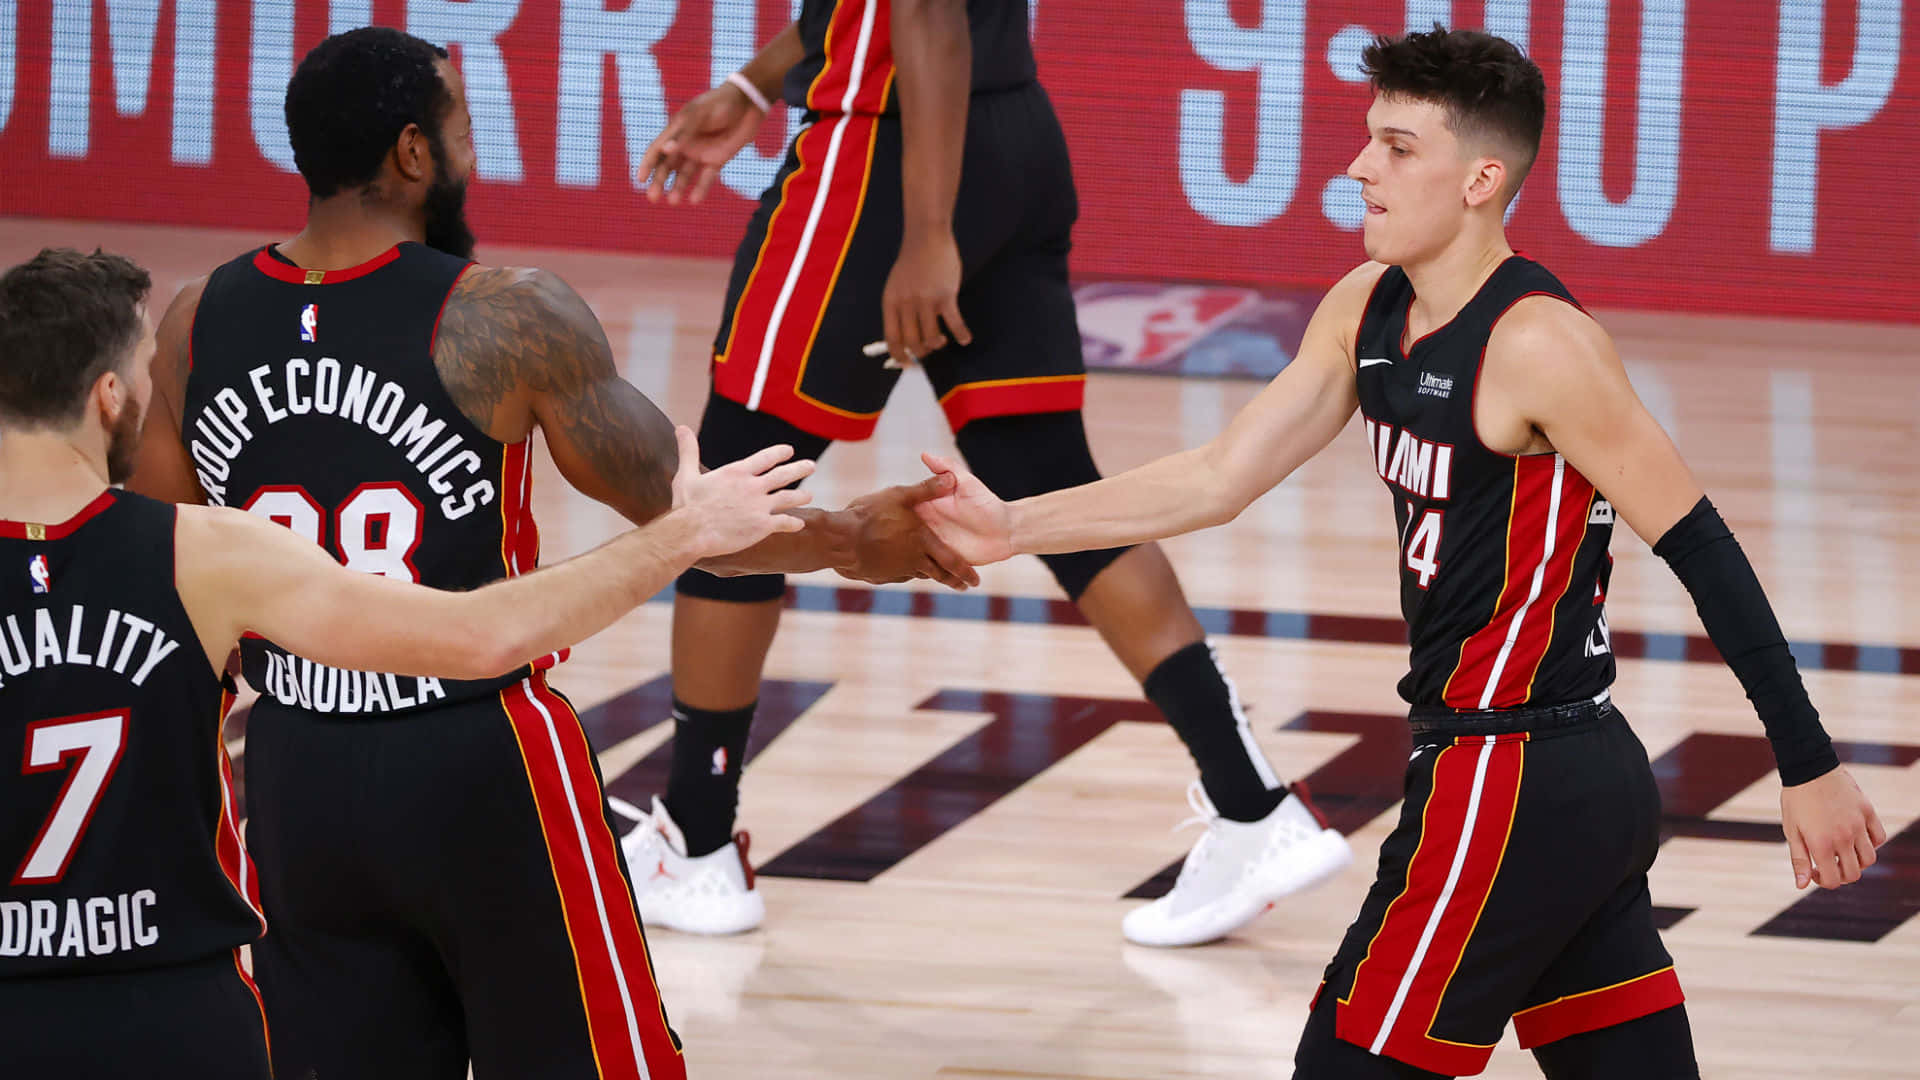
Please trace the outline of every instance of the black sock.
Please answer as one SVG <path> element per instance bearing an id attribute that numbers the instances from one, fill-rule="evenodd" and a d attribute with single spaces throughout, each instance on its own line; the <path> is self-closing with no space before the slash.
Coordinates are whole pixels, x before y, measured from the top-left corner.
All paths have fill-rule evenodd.
<path id="1" fill-rule="evenodd" d="M 709 711 L 689 707 L 675 698 L 673 702 L 675 728 L 671 770 L 664 802 L 686 841 L 688 856 L 697 857 L 719 849 L 730 841 L 737 809 L 740 777 L 749 731 L 757 702 L 737 710 Z"/>
<path id="2" fill-rule="evenodd" d="M 1178 650 L 1159 664 L 1142 683 L 1146 695 L 1166 716 L 1195 759 L 1207 795 L 1222 816 L 1235 821 L 1253 821 L 1266 817 L 1287 796 L 1286 788 L 1275 778 L 1271 788 L 1267 778 L 1275 776 L 1248 733 L 1236 696 L 1218 665 L 1210 645 L 1203 640 Z"/>

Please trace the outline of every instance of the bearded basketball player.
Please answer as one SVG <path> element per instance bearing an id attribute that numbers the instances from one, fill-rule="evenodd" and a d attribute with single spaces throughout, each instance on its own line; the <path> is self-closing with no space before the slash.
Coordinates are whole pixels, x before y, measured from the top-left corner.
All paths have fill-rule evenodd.
<path id="1" fill-rule="evenodd" d="M 476 265 L 461 205 L 475 157 L 462 81 L 442 49 L 393 29 L 365 28 L 326 39 L 302 60 L 285 94 L 289 140 L 310 196 L 306 227 L 291 240 L 250 251 L 183 290 L 162 321 L 155 364 L 156 404 L 135 486 L 157 497 L 246 508 L 330 550 L 351 569 L 456 590 L 533 570 L 540 541 L 529 507 L 534 429 L 572 486 L 642 524 L 669 510 L 676 455 L 672 424 L 618 372 L 604 332 L 582 299 L 551 273 Z M 242 643 L 246 680 L 261 691 L 249 743 L 249 827 L 271 930 L 254 952 L 281 1076 L 456 1078 L 477 1075 L 679 1076 L 684 1067 L 662 1011 L 592 753 L 572 707 L 546 680 L 562 649 L 500 678 L 397 680 L 375 660 L 359 671 L 327 666 L 268 636 Z M 930 576 L 962 584 L 971 570 L 941 568 L 908 504 L 937 490 L 915 487 L 880 492 L 839 513 L 796 510 L 804 526 L 709 567 L 721 572 L 838 568 L 870 580 Z"/>

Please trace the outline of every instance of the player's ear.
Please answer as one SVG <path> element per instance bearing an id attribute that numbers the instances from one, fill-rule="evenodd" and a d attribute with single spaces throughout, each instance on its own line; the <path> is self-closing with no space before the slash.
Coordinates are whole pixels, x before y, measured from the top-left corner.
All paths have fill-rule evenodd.
<path id="1" fill-rule="evenodd" d="M 96 410 L 103 427 L 110 429 L 120 416 L 132 391 L 130 383 L 117 370 L 108 370 L 97 378 L 89 394 L 89 409 Z"/>
<path id="2" fill-rule="evenodd" d="M 1497 158 L 1484 157 L 1475 161 L 1468 177 L 1464 197 L 1470 208 L 1497 202 L 1507 180 L 1508 172 L 1506 165 Z"/>
<path id="3" fill-rule="evenodd" d="M 431 148 L 423 131 L 417 123 L 409 123 L 398 136 L 394 149 L 394 158 L 396 170 L 402 179 L 408 182 L 423 182 L 430 178 L 434 165 Z"/>

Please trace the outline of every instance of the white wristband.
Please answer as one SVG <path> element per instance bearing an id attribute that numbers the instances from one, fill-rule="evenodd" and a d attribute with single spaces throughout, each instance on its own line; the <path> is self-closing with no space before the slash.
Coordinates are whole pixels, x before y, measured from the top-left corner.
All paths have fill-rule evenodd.
<path id="1" fill-rule="evenodd" d="M 738 88 L 761 112 L 766 113 L 770 111 L 770 103 L 766 96 L 748 79 L 739 72 L 734 72 L 727 77 L 725 82 Z"/>

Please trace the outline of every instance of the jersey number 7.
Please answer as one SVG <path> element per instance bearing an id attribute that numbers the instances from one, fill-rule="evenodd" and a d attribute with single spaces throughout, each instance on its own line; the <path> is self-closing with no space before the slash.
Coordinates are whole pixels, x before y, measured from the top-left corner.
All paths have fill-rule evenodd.
<path id="1" fill-rule="evenodd" d="M 48 817 L 12 879 L 13 885 L 57 882 L 63 876 L 124 751 L 130 716 L 125 710 L 39 720 L 27 726 L 22 774 L 41 773 L 66 766 L 71 769 Z"/>

